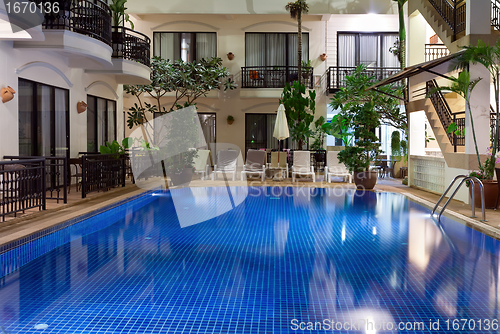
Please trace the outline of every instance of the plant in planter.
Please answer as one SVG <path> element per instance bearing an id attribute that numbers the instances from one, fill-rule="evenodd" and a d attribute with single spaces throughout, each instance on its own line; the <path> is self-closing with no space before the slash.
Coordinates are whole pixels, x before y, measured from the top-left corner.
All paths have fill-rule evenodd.
<path id="1" fill-rule="evenodd" d="M 328 134 L 333 136 L 336 138 L 341 139 L 344 146 L 351 146 L 354 136 L 350 131 L 349 126 L 349 121 L 344 115 L 338 114 L 333 116 L 331 123 L 327 123 L 322 126 Z"/>
<path id="2" fill-rule="evenodd" d="M 227 123 L 230 125 L 234 123 L 234 117 L 230 115 L 227 117 Z"/>
<path id="3" fill-rule="evenodd" d="M 314 140 L 312 144 L 309 146 L 311 150 L 324 150 L 324 146 L 325 140 L 327 134 L 326 130 L 327 128 L 322 126 L 325 124 L 325 119 L 322 115 L 314 122 L 315 128 L 313 131 L 313 136 L 310 138 Z"/>
<path id="4" fill-rule="evenodd" d="M 381 152 L 379 148 L 380 144 L 376 143 L 379 139 L 375 134 L 375 130 L 380 124 L 379 118 L 373 100 L 360 105 L 354 105 L 348 110 L 342 111 L 350 122 L 351 127 L 354 128 L 354 135 L 356 139 L 355 146 L 349 146 L 339 152 L 338 156 L 339 162 L 344 163 L 350 172 L 354 173 L 354 180 L 358 188 L 365 189 L 373 189 L 377 180 L 377 172 L 369 170 L 370 164 L 377 156 Z"/>
<path id="5" fill-rule="evenodd" d="M 302 61 L 302 78 L 305 80 L 307 80 L 310 76 L 312 72 L 312 69 L 311 60 L 306 60 L 308 61 Z"/>
<path id="6" fill-rule="evenodd" d="M 109 6 L 112 12 L 112 41 L 113 57 L 119 57 L 123 56 L 123 50 L 125 42 L 125 31 L 124 27 L 126 22 L 130 24 L 131 29 L 134 29 L 134 23 L 130 20 L 129 15 L 124 12 L 128 9 L 125 6 L 127 0 L 112 0 L 112 2 Z"/>
<path id="7" fill-rule="evenodd" d="M 315 109 L 315 104 L 316 92 L 313 90 L 309 90 L 307 95 L 306 92 L 305 85 L 295 81 L 292 86 L 287 82 L 283 90 L 282 97 L 279 101 L 279 103 L 284 105 L 291 137 L 293 140 L 297 141 L 299 150 L 302 150 L 304 142 L 313 134 L 310 126 L 314 119 Z"/>

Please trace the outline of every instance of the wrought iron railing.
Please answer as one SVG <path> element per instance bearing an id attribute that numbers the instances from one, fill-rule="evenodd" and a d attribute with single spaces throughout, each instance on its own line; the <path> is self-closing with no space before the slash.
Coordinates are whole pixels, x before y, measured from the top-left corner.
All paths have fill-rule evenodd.
<path id="1" fill-rule="evenodd" d="M 438 13 L 446 23 L 451 29 L 453 33 L 453 41 L 456 40 L 456 35 L 461 32 L 465 31 L 466 25 L 466 4 L 465 0 L 429 0 L 429 3 L 435 8 Z"/>
<path id="2" fill-rule="evenodd" d="M 491 24 L 495 29 L 500 30 L 500 1 L 498 0 L 491 0 Z"/>
<path id="3" fill-rule="evenodd" d="M 113 187 L 125 186 L 125 180 L 126 172 L 125 159 L 126 159 L 124 154 L 91 154 L 91 155 L 82 155 L 82 198 L 85 198 L 87 194 L 96 191 L 106 191 Z"/>
<path id="4" fill-rule="evenodd" d="M 443 44 L 425 44 L 425 60 L 426 62 L 444 57 L 450 54 L 450 52 L 447 47 Z"/>
<path id="5" fill-rule="evenodd" d="M 36 3 L 45 6 L 44 4 L 48 2 L 60 4 L 58 13 L 53 12 L 44 14 L 45 20 L 41 26 L 46 29 L 63 29 L 68 30 L 94 38 L 111 46 L 111 11 L 109 7 L 104 1 L 98 0 L 80 0 L 76 1 L 70 0 L 32 0 Z"/>
<path id="6" fill-rule="evenodd" d="M 283 88 L 287 82 L 298 81 L 298 66 L 253 66 L 249 67 L 241 67 L 242 75 L 242 88 Z M 308 87 L 312 89 L 313 87 L 313 67 L 303 67 L 302 70 L 303 83 Z"/>
<path id="7" fill-rule="evenodd" d="M 329 93 L 334 93 L 340 89 L 340 88 L 345 86 L 345 81 L 346 77 L 352 75 L 356 67 L 330 66 L 327 71 L 327 89 Z M 385 79 L 401 71 L 400 67 L 370 67 L 365 70 L 367 75 L 372 76 L 378 81 Z"/>
<path id="8" fill-rule="evenodd" d="M 50 199 L 57 200 L 57 204 L 61 200 L 65 203 L 67 203 L 68 172 L 68 162 L 66 157 L 54 157 L 50 156 L 44 157 L 18 156 L 4 156 L 3 158 L 13 161 L 31 159 L 45 159 L 46 189 L 45 187 L 46 195 L 46 199 Z"/>
<path id="9" fill-rule="evenodd" d="M 431 80 L 426 82 L 426 92 L 430 99 L 438 116 L 445 131 L 448 129 L 452 122 L 456 122 L 454 123 L 457 124 L 457 130 L 458 136 L 454 132 L 450 133 L 447 133 L 450 142 L 454 147 L 454 151 L 457 152 L 457 146 L 465 146 L 465 137 L 463 134 L 463 130 L 465 127 L 465 112 L 461 111 L 460 112 L 452 113 L 450 108 L 448 104 L 441 91 L 434 90 L 439 86 L 435 80 Z"/>
<path id="10" fill-rule="evenodd" d="M 45 159 L 31 159 L 11 161 L 0 161 L 0 215 L 4 222 L 7 215 L 12 215 L 16 216 L 19 212 L 24 212 L 29 209 L 37 208 L 44 211 L 46 207 L 45 164 Z"/>
<path id="11" fill-rule="evenodd" d="M 135 61 L 147 66 L 150 66 L 150 38 L 147 36 L 141 33 L 125 27 L 119 26 L 112 26 L 112 45 L 113 51 L 112 58 L 120 58 Z"/>
<path id="12" fill-rule="evenodd" d="M 495 140 L 494 136 L 495 136 L 496 117 L 496 113 L 492 106 L 490 104 L 490 142 L 493 144 Z M 500 136 L 499 136 L 497 144 L 497 151 L 500 151 Z"/>

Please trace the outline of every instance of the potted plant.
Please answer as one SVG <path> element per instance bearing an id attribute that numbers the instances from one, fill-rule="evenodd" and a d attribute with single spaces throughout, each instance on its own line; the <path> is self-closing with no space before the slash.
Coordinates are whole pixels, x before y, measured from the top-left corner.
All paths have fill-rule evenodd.
<path id="1" fill-rule="evenodd" d="M 312 74 L 312 69 L 311 60 L 306 60 L 308 61 L 302 61 L 302 69 L 303 69 L 302 73 L 302 77 L 305 81 L 306 80 L 310 77 L 311 72 Z"/>
<path id="2" fill-rule="evenodd" d="M 354 181 L 357 187 L 361 189 L 373 189 L 377 181 L 377 172 L 369 169 L 371 162 L 375 160 L 377 156 L 380 152 L 379 147 L 378 138 L 375 134 L 375 130 L 380 124 L 379 118 L 372 100 L 361 105 L 354 105 L 350 108 L 348 117 L 351 127 L 354 128 L 354 136 L 356 139 L 355 145 L 346 147 L 338 155 L 339 162 L 344 163 L 350 172 L 354 173 Z"/>
<path id="3" fill-rule="evenodd" d="M 231 125 L 234 123 L 234 117 L 230 115 L 227 117 L 227 122 L 230 126 Z"/>
<path id="4" fill-rule="evenodd" d="M 112 12 L 112 41 L 113 57 L 122 57 L 123 47 L 125 43 L 125 31 L 124 26 L 127 21 L 130 25 L 131 29 L 134 29 L 134 23 L 130 20 L 129 15 L 125 12 L 127 8 L 125 6 L 127 0 L 113 0 L 109 6 Z"/>
<path id="5" fill-rule="evenodd" d="M 304 84 L 299 84 L 299 81 L 294 81 L 292 86 L 288 83 L 286 83 L 279 103 L 284 105 L 290 133 L 292 139 L 298 143 L 298 149 L 303 150 L 303 145 L 312 134 L 310 126 L 314 119 L 316 92 L 310 89 L 306 95 L 306 89 Z"/>

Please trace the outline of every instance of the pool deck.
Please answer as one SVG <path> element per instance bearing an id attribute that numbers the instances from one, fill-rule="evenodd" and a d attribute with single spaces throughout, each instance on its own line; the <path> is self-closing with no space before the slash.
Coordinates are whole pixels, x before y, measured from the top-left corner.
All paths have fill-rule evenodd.
<path id="1" fill-rule="evenodd" d="M 0 223 L 0 246 L 25 237 L 63 222 L 127 199 L 140 194 L 146 191 L 129 182 L 125 187 L 113 189 L 107 192 L 90 194 L 87 199 L 82 199 L 80 193 L 73 190 L 69 195 L 67 204 L 60 203 L 58 204 L 54 201 L 47 201 L 47 211 L 32 211 L 18 217 Z M 446 212 L 460 219 L 467 225 L 500 240 L 500 210 L 486 210 L 487 222 L 482 222 L 477 219 L 468 218 L 471 214 L 471 207 L 459 201 L 451 200 Z M 432 206 L 439 200 L 439 195 L 402 185 L 400 179 L 383 178 L 378 180 L 375 191 L 383 191 L 401 193 L 426 206 Z M 325 182 L 318 181 L 314 183 L 310 181 L 299 181 L 292 185 L 291 178 L 283 181 L 277 181 L 267 180 L 263 183 L 259 181 L 239 181 L 231 182 L 231 186 L 296 186 L 327 188 L 335 187 L 350 188 L 355 189 L 354 184 L 335 182 L 329 184 Z M 191 186 L 196 187 L 225 186 L 222 181 L 204 181 L 198 180 L 192 182 Z M 476 208 L 476 216 L 481 217 L 481 210 Z"/>

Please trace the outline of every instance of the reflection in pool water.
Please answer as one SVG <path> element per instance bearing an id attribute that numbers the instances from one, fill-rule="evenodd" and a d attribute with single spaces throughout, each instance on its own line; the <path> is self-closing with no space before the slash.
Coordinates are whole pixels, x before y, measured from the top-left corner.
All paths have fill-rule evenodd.
<path id="1" fill-rule="evenodd" d="M 0 325 L 12 333 L 40 332 L 34 325 L 48 324 L 43 333 L 181 333 L 185 332 L 236 333 L 292 333 L 296 326 L 318 323 L 360 321 L 381 323 L 424 322 L 427 328 L 416 332 L 430 332 L 429 321 L 440 321 L 440 329 L 431 333 L 446 332 L 446 320 L 463 319 L 498 319 L 499 242 L 443 216 L 441 228 L 430 218 L 429 210 L 397 194 L 367 192 L 361 195 L 346 190 L 333 192 L 323 189 L 293 188 L 248 188 L 248 197 L 236 208 L 208 221 L 181 228 L 169 193 L 154 197 L 150 203 L 138 209 L 130 208 L 112 217 L 114 224 L 86 235 L 73 235 L 67 242 L 0 278 Z M 219 200 L 226 188 L 205 188 L 203 198 L 199 197 L 189 205 L 204 206 L 213 211 L 228 204 Z M 351 328 L 348 333 L 397 333 L 397 329 Z M 84 224 L 96 224 L 91 219 Z M 188 192 L 187 188 L 173 191 Z"/>

